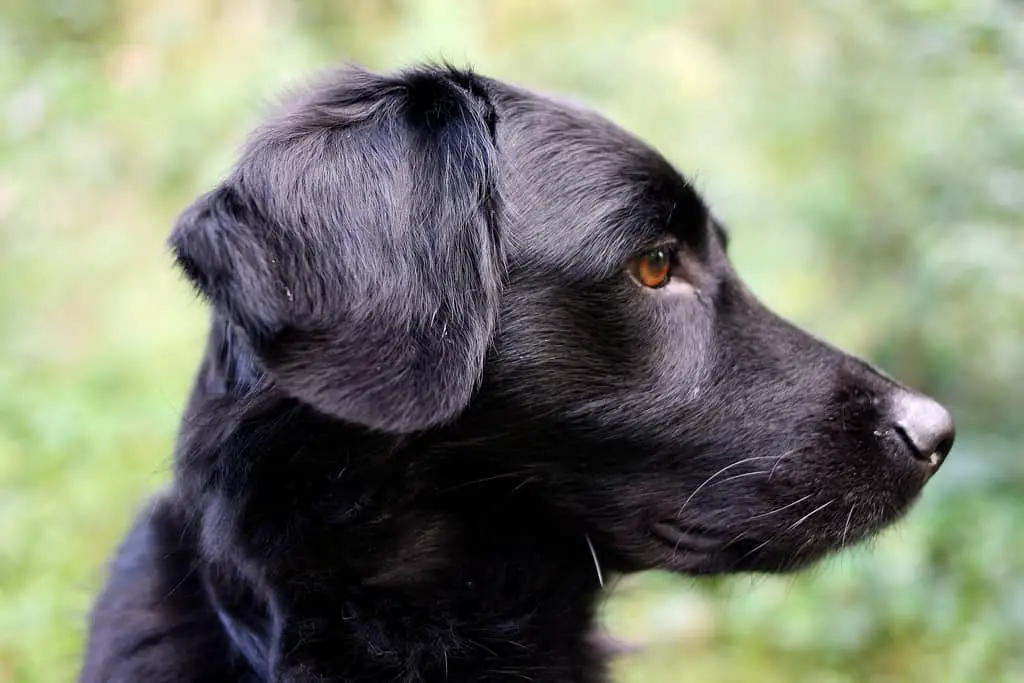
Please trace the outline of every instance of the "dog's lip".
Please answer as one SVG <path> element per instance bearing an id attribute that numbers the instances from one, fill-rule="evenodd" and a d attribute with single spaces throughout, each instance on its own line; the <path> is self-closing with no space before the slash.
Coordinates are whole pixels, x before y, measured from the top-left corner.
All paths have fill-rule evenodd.
<path id="1" fill-rule="evenodd" d="M 688 525 L 676 520 L 660 520 L 651 525 L 651 530 L 656 537 L 674 550 L 702 554 L 712 553 L 725 545 L 722 534 L 703 527 Z"/>

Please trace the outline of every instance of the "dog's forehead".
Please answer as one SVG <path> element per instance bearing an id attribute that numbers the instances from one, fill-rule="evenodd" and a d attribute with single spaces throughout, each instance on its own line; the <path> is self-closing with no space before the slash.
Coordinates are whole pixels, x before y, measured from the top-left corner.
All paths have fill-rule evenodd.
<path id="1" fill-rule="evenodd" d="M 619 267 L 623 257 L 667 231 L 674 215 L 702 215 L 706 212 L 699 196 L 664 158 L 644 142 L 598 114 L 573 104 L 500 84 L 492 87 L 498 116 L 498 145 L 502 161 L 504 192 L 508 207 L 509 255 L 513 262 L 544 263 L 557 267 L 566 266 L 581 274 L 603 275 Z"/>

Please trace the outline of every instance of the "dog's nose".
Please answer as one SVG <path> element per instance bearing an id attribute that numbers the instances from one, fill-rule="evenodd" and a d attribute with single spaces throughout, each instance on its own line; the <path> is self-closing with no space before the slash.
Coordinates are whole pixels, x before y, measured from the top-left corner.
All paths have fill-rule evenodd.
<path id="1" fill-rule="evenodd" d="M 951 414 L 941 405 L 929 397 L 908 391 L 902 391 L 892 400 L 892 416 L 896 432 L 902 437 L 913 456 L 931 470 L 938 470 L 951 449 L 955 435 L 955 425 Z"/>

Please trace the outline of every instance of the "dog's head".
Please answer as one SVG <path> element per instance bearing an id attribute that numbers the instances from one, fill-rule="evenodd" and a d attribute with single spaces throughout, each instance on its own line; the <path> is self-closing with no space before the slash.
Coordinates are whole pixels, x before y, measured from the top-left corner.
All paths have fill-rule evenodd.
<path id="1" fill-rule="evenodd" d="M 380 432 L 430 440 L 453 464 L 508 480 L 574 521 L 597 543 L 603 560 L 623 569 L 658 567 L 691 572 L 790 569 L 871 534 L 901 516 L 945 458 L 953 440 L 952 418 L 940 405 L 774 316 L 747 290 L 728 262 L 725 230 L 687 181 L 651 148 L 592 113 L 465 72 L 428 67 L 388 77 L 353 70 L 332 74 L 255 133 L 230 178 L 184 213 L 170 240 L 180 265 L 218 312 L 238 330 L 265 380 L 324 414 Z"/>

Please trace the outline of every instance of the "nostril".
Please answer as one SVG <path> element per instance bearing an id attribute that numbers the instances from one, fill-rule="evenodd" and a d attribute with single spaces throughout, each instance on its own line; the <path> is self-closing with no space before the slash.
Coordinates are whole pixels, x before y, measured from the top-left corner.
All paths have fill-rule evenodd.
<path id="1" fill-rule="evenodd" d="M 894 430 L 904 442 L 914 458 L 935 467 L 939 466 L 947 453 L 942 453 L 937 449 L 933 451 L 926 447 L 922 448 L 919 440 L 909 434 L 906 428 L 900 424 L 896 424 Z"/>
<path id="2" fill-rule="evenodd" d="M 951 430 L 946 437 L 942 439 L 936 447 L 934 453 L 938 454 L 941 458 L 945 458 L 951 450 L 955 437 L 955 430 Z"/>
<path id="3" fill-rule="evenodd" d="M 893 404 L 895 423 L 894 428 L 905 442 L 915 458 L 934 468 L 938 468 L 950 451 L 955 437 L 955 428 L 952 416 L 944 407 L 927 397 L 908 392 L 900 394 Z"/>

